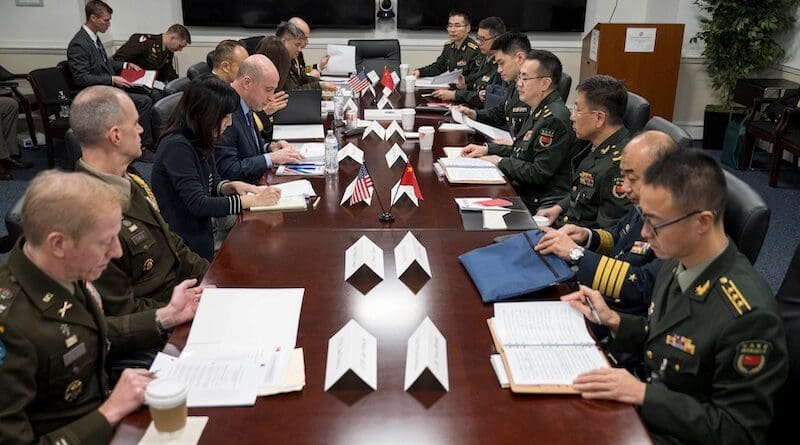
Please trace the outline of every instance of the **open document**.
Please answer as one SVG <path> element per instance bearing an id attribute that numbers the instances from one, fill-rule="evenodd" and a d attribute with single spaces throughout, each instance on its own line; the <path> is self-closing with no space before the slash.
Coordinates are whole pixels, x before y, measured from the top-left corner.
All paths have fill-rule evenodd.
<path id="1" fill-rule="evenodd" d="M 450 83 L 451 84 L 457 83 L 462 71 L 460 68 L 455 70 L 446 72 L 436 76 L 430 77 L 424 77 L 417 79 L 415 84 L 416 88 L 449 88 Z"/>
<path id="2" fill-rule="evenodd" d="M 455 121 L 479 132 L 491 140 L 508 139 L 513 139 L 508 131 L 485 124 L 481 123 L 462 114 L 458 109 L 454 107 L 451 110 L 453 118 Z"/>

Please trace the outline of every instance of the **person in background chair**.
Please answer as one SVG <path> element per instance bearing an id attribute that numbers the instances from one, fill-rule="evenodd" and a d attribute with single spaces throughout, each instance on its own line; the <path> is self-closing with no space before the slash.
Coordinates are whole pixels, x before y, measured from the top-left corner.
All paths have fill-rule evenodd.
<path id="1" fill-rule="evenodd" d="M 0 442 L 6 445 L 31 444 L 110 443 L 115 425 L 142 405 L 146 386 L 154 377 L 144 369 L 126 369 L 112 391 L 105 370 L 107 352 L 129 352 L 162 345 L 166 329 L 193 320 L 203 288 L 194 286 L 196 280 L 187 280 L 175 287 L 167 306 L 120 317 L 104 317 L 102 310 L 102 298 L 91 283 L 99 277 L 110 261 L 122 254 L 118 236 L 125 199 L 115 188 L 85 174 L 48 170 L 34 178 L 27 189 L 22 212 L 24 232 L 0 270 L 0 389 Z"/>
<path id="2" fill-rule="evenodd" d="M 213 63 L 212 70 L 212 74 L 229 83 L 233 82 L 238 75 L 240 65 L 249 55 L 245 47 L 239 42 L 235 40 L 223 40 L 216 46 L 212 56 Z"/>
<path id="3" fill-rule="evenodd" d="M 19 112 L 19 105 L 15 99 L 8 97 L 0 97 L 0 180 L 10 180 L 14 178 L 8 170 L 15 169 L 26 169 L 32 167 L 32 163 L 22 160 L 17 139 L 17 123 Z"/>
<path id="4" fill-rule="evenodd" d="M 276 35 L 284 44 L 292 60 L 292 66 L 290 70 L 286 88 L 287 90 L 310 89 L 319 89 L 332 91 L 336 89 L 336 85 L 330 82 L 322 81 L 308 75 L 305 71 L 305 67 L 300 65 L 299 57 L 303 48 L 307 43 L 307 37 L 305 33 L 293 23 L 287 22 L 281 22 L 276 29 Z"/>
<path id="5" fill-rule="evenodd" d="M 309 66 L 305 64 L 304 56 L 302 50 L 308 45 L 311 34 L 310 26 L 301 17 L 292 17 L 287 21 L 298 27 L 305 35 L 304 41 L 300 52 L 297 57 L 297 64 L 301 71 L 312 77 L 319 79 L 322 71 L 326 68 L 329 59 L 329 55 L 324 55 L 320 61 L 320 63 Z"/>
<path id="6" fill-rule="evenodd" d="M 174 68 L 173 63 L 174 53 L 179 52 L 191 43 L 191 35 L 187 28 L 179 24 L 172 24 L 164 34 L 132 34 L 128 41 L 115 52 L 113 59 L 117 61 L 131 62 L 146 70 L 154 70 L 158 72 L 157 79 L 166 83 L 179 77 Z"/>
<path id="7" fill-rule="evenodd" d="M 725 233 L 723 222 L 727 191 L 725 177 L 717 162 L 698 150 L 678 150 L 653 163 L 645 172 L 639 201 L 643 217 L 642 235 L 664 264 L 657 276 L 647 318 L 611 310 L 600 293 L 585 287 L 562 298 L 584 314 L 590 321 L 606 326 L 613 333 L 608 345 L 610 351 L 644 354 L 643 382 L 625 369 L 601 368 L 579 375 L 571 385 L 585 398 L 612 400 L 636 406 L 655 443 L 717 443 L 721 444 L 764 443 L 773 417 L 773 399 L 787 378 L 788 362 L 785 332 L 772 291 Z M 596 317 L 586 302 L 588 298 L 594 304 Z"/>
<path id="8" fill-rule="evenodd" d="M 130 165 L 140 154 L 139 136 L 142 130 L 137 123 L 138 116 L 131 100 L 118 89 L 104 86 L 94 86 L 83 90 L 73 101 L 70 114 L 70 124 L 84 156 L 77 162 L 76 171 L 88 174 L 112 186 L 128 199 L 129 205 L 123 209 L 122 226 L 118 235 L 123 254 L 119 258 L 112 259 L 102 275 L 93 283 L 103 297 L 103 307 L 105 315 L 123 315 L 161 307 L 168 303 L 172 288 L 187 279 L 201 280 L 210 264 L 188 248 L 182 239 L 171 230 L 161 215 L 155 196 L 141 174 Z"/>
<path id="9" fill-rule="evenodd" d="M 209 261 L 213 258 L 215 245 L 212 218 L 238 214 L 254 206 L 263 206 L 276 204 L 280 196 L 280 191 L 271 187 L 260 189 L 253 185 L 238 181 L 221 180 L 217 172 L 214 150 L 214 145 L 231 122 L 231 114 L 240 107 L 239 97 L 229 84 L 215 76 L 206 76 L 195 80 L 181 98 L 160 141 L 152 173 L 153 189 L 164 219 L 177 234 L 182 237 L 191 250 Z"/>
<path id="10" fill-rule="evenodd" d="M 478 48 L 477 44 L 469 35 L 471 28 L 470 14 L 466 10 L 454 9 L 448 13 L 447 33 L 450 39 L 444 43 L 444 47 L 439 57 L 432 64 L 413 70 L 412 74 L 417 77 L 425 77 L 434 76 L 460 68 L 464 77 L 469 77 L 479 70 L 484 58 Z"/>

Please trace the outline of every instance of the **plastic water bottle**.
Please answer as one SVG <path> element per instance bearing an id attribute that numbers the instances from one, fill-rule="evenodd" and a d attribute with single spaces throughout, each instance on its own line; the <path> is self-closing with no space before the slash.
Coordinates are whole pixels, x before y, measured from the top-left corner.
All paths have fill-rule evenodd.
<path id="1" fill-rule="evenodd" d="M 65 105 L 61 105 L 60 107 L 59 116 L 61 118 L 68 118 L 70 114 L 69 106 Z M 68 100 L 65 94 L 62 90 L 59 90 L 58 94 L 58 98 L 59 100 L 64 102 L 68 102 Z"/>
<path id="2" fill-rule="evenodd" d="M 332 130 L 328 130 L 324 141 L 325 149 L 325 168 L 326 174 L 333 175 L 338 174 L 338 141 Z"/>

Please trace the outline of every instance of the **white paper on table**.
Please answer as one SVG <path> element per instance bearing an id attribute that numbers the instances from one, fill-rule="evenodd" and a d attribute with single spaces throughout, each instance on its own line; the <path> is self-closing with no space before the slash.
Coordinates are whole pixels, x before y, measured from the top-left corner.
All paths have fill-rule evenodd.
<path id="1" fill-rule="evenodd" d="M 445 157 L 439 159 L 438 162 L 446 168 L 456 167 L 457 168 L 469 168 L 492 169 L 497 169 L 491 162 L 478 158 L 462 157 Z"/>
<path id="2" fill-rule="evenodd" d="M 329 339 L 324 391 L 328 390 L 348 371 L 352 370 L 360 379 L 374 390 L 377 389 L 377 339 L 354 320 L 350 320 L 347 324 Z"/>
<path id="3" fill-rule="evenodd" d="M 448 84 L 440 84 L 432 83 L 429 79 L 421 78 L 416 80 L 415 85 L 415 89 L 449 89 L 450 85 Z"/>
<path id="4" fill-rule="evenodd" d="M 452 123 L 444 122 L 439 125 L 438 130 L 443 132 L 456 131 L 462 131 L 474 133 L 475 130 L 468 126 L 464 124 L 458 123 Z"/>
<path id="5" fill-rule="evenodd" d="M 403 161 L 407 162 L 408 158 L 405 152 L 395 143 L 389 151 L 385 154 L 385 158 L 387 163 L 390 168 L 394 166 L 398 159 L 403 159 Z"/>
<path id="6" fill-rule="evenodd" d="M 344 192 L 341 200 L 340 205 L 342 205 L 351 198 L 353 194 L 359 178 L 356 176 L 346 188 Z M 364 202 L 368 207 L 371 205 L 371 198 L 373 195 L 374 188 L 371 186 L 369 189 L 369 196 L 360 202 Z"/>
<path id="7" fill-rule="evenodd" d="M 445 85 L 445 87 L 449 87 L 449 84 L 457 83 L 462 72 L 461 68 L 455 70 L 446 72 L 436 76 L 420 78 L 415 81 L 418 86 L 420 83 L 428 85 Z"/>
<path id="8" fill-rule="evenodd" d="M 591 32 L 589 54 L 589 59 L 596 62 L 597 61 L 600 35 L 600 31 L 594 28 Z"/>
<path id="9" fill-rule="evenodd" d="M 238 344 L 221 346 L 217 344 L 194 344 L 186 347 L 183 351 L 179 360 L 209 361 L 247 361 L 254 362 L 261 368 L 264 377 L 258 386 L 271 386 L 278 385 L 284 377 L 293 352 L 294 348 L 264 348 L 253 345 L 246 345 Z"/>
<path id="10" fill-rule="evenodd" d="M 428 317 L 426 317 L 408 340 L 405 373 L 405 381 L 404 390 L 408 390 L 426 369 L 430 370 L 432 374 L 445 390 L 449 392 L 449 380 L 447 360 L 447 344 L 445 338 Z"/>
<path id="11" fill-rule="evenodd" d="M 493 199 L 488 197 L 475 197 L 473 198 L 454 198 L 460 210 L 469 211 L 505 211 L 510 210 L 506 207 L 500 206 L 486 206 L 477 203 Z"/>
<path id="12" fill-rule="evenodd" d="M 595 345 L 568 345 L 555 347 L 551 346 L 505 346 L 504 349 L 510 373 L 514 378 L 515 383 L 521 385 L 556 385 L 571 386 L 575 378 L 581 374 L 599 368 L 609 368 L 608 363 L 603 355 Z"/>
<path id="13" fill-rule="evenodd" d="M 494 304 L 494 326 L 497 337 L 502 345 L 530 345 L 534 344 L 551 345 L 575 345 L 594 346 L 595 342 L 587 330 L 583 315 L 565 302 L 555 301 L 529 302 L 499 303 Z"/>
<path id="14" fill-rule="evenodd" d="M 364 120 L 382 121 L 401 120 L 402 118 L 402 111 L 398 109 L 387 109 L 383 110 L 377 109 L 364 109 Z"/>
<path id="15" fill-rule="evenodd" d="M 376 105 L 378 109 L 383 109 L 388 108 L 392 109 L 394 108 L 390 101 L 388 96 L 385 95 L 381 97 L 381 98 Z"/>
<path id="16" fill-rule="evenodd" d="M 303 158 L 302 162 L 307 163 L 317 161 L 322 161 L 324 164 L 324 154 L 325 150 L 324 143 L 320 142 L 307 142 L 301 143 L 293 144 L 295 149 Z"/>
<path id="17" fill-rule="evenodd" d="M 393 205 L 403 196 L 407 196 L 410 201 L 416 206 L 419 206 L 418 199 L 415 193 L 412 185 L 400 185 L 401 180 L 397 180 L 399 181 L 392 187 L 391 193 L 392 199 L 391 205 Z"/>
<path id="18" fill-rule="evenodd" d="M 362 150 L 358 147 L 351 143 L 349 143 L 339 150 L 337 154 L 337 162 L 341 162 L 344 158 L 349 157 L 357 163 L 362 164 L 364 159 L 364 154 Z"/>
<path id="19" fill-rule="evenodd" d="M 409 231 L 394 249 L 396 274 L 399 278 L 415 260 L 419 266 L 427 273 L 429 277 L 432 277 L 429 261 L 426 248 L 421 244 L 413 234 Z"/>
<path id="20" fill-rule="evenodd" d="M 264 368 L 254 361 L 240 360 L 212 360 L 204 359 L 180 359 L 175 361 L 170 368 L 160 370 L 159 377 L 173 377 L 185 383 L 188 388 L 187 407 L 249 406 L 254 405 L 258 388 L 264 380 L 265 372 Z"/>
<path id="21" fill-rule="evenodd" d="M 323 125 L 321 124 L 292 124 L 288 125 L 274 125 L 273 130 L 273 140 L 282 140 L 323 139 L 325 135 Z"/>
<path id="22" fill-rule="evenodd" d="M 382 279 L 384 279 L 384 269 L 383 250 L 381 249 L 367 237 L 363 235 L 353 245 L 346 250 L 345 255 L 345 271 L 344 279 L 347 280 L 363 265 L 365 265 L 378 275 Z"/>
<path id="23" fill-rule="evenodd" d="M 506 388 L 510 385 L 510 383 L 506 373 L 504 365 L 502 361 L 502 357 L 498 354 L 490 354 L 490 361 L 493 368 L 498 379 L 498 381 L 501 387 Z"/>
<path id="24" fill-rule="evenodd" d="M 397 135 L 403 140 L 406 140 L 405 132 L 397 122 L 398 121 L 391 121 L 391 122 L 386 129 L 384 139 L 388 141 L 392 136 Z"/>
<path id="25" fill-rule="evenodd" d="M 223 345 L 252 344 L 266 349 L 285 348 L 293 349 L 295 346 L 304 289 L 300 288 L 278 288 L 270 289 L 248 288 L 205 288 L 187 340 L 187 347 L 194 344 L 219 344 Z"/>
<path id="26" fill-rule="evenodd" d="M 376 121 L 371 121 L 369 125 L 366 128 L 362 135 L 362 140 L 371 134 L 373 134 L 379 138 L 379 139 L 384 140 L 385 138 L 385 128 Z"/>
<path id="27" fill-rule="evenodd" d="M 372 70 L 366 74 L 372 85 L 374 85 L 379 82 L 380 78 L 374 70 Z M 374 89 L 373 91 L 373 95 L 374 93 Z"/>
<path id="28" fill-rule="evenodd" d="M 501 139 L 513 139 L 508 131 L 485 124 L 481 123 L 466 116 L 463 116 L 464 123 L 469 126 L 473 128 L 479 132 L 483 134 L 490 139 L 494 140 Z"/>
<path id="29" fill-rule="evenodd" d="M 462 157 L 461 154 L 463 147 L 443 147 L 443 151 L 445 152 L 447 158 L 448 157 L 453 158 L 457 158 Z"/>
<path id="30" fill-rule="evenodd" d="M 150 366 L 149 371 L 152 373 L 158 373 L 164 370 L 168 370 L 178 358 L 161 352 L 157 352 L 156 356 Z"/>
<path id="31" fill-rule="evenodd" d="M 277 394 L 302 390 L 306 383 L 305 375 L 304 356 L 302 348 L 295 348 L 292 352 L 289 360 L 289 364 L 282 379 L 278 385 L 262 385 L 258 391 L 258 396 L 267 396 Z"/>
<path id="32" fill-rule="evenodd" d="M 646 28 L 630 27 L 626 29 L 626 35 L 624 52 L 629 52 L 650 53 L 654 52 L 656 37 L 656 28 Z"/>
<path id="33" fill-rule="evenodd" d="M 491 230 L 502 230 L 507 229 L 507 225 L 503 217 L 511 212 L 507 210 L 505 211 L 486 211 L 482 212 L 483 218 L 483 228 Z"/>
<path id="34" fill-rule="evenodd" d="M 166 438 L 162 437 L 155 428 L 154 423 L 151 421 L 144 435 L 140 440 L 138 445 L 196 445 L 199 441 L 201 437 L 208 420 L 208 416 L 188 416 L 185 426 L 179 437 L 171 438 L 173 437 Z"/>
<path id="35" fill-rule="evenodd" d="M 327 54 L 329 57 L 328 63 L 325 70 L 329 72 L 346 73 L 351 73 L 356 71 L 355 62 L 355 47 L 353 46 L 328 44 L 327 49 Z"/>
<path id="36" fill-rule="evenodd" d="M 312 197 L 316 197 L 317 195 L 310 181 L 306 179 L 301 179 L 273 185 L 271 187 L 281 190 L 281 198 L 291 196 L 302 196 L 306 198 Z M 266 186 L 259 186 L 259 188 L 263 188 Z"/>
<path id="37" fill-rule="evenodd" d="M 450 109 L 451 115 L 454 121 L 458 123 L 464 123 L 464 118 L 465 116 L 461 112 L 458 107 L 451 107 Z"/>
<path id="38" fill-rule="evenodd" d="M 450 180 L 454 182 L 476 181 L 481 182 L 496 182 L 505 181 L 505 180 L 499 169 L 493 166 L 493 168 L 455 167 L 447 167 L 447 174 Z"/>

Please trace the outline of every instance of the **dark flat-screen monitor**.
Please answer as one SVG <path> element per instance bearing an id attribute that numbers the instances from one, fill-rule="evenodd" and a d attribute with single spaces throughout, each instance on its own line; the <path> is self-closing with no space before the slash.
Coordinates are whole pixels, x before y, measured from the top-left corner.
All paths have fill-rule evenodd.
<path id="1" fill-rule="evenodd" d="M 184 24 L 188 26 L 237 27 L 271 28 L 294 16 L 300 16 L 309 23 L 312 28 L 375 28 L 375 0 L 350 0 L 344 1 L 302 0 L 281 1 L 273 0 L 182 0 Z"/>
<path id="2" fill-rule="evenodd" d="M 449 12 L 455 6 L 468 12 L 471 16 L 472 31 L 477 31 L 478 24 L 482 19 L 492 16 L 500 17 L 510 31 L 534 32 L 583 32 L 586 9 L 586 0 L 462 0 L 456 3 L 424 0 L 399 0 L 397 8 L 397 28 L 402 29 L 418 30 L 425 29 L 435 29 L 445 31 Z"/>

